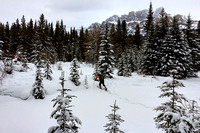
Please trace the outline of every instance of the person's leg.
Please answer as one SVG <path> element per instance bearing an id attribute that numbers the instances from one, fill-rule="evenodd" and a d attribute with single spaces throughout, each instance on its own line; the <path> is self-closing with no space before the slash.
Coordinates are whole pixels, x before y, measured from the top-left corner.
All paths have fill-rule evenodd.
<path id="1" fill-rule="evenodd" d="M 102 83 L 103 85 L 106 91 L 107 91 L 107 87 L 105 85 L 103 81 Z"/>
<path id="2" fill-rule="evenodd" d="M 101 82 L 99 82 L 99 86 L 101 90 Z"/>

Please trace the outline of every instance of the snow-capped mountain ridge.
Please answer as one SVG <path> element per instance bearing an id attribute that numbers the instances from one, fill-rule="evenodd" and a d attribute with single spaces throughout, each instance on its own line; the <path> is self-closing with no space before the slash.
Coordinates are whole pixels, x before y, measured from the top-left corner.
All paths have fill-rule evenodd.
<path id="1" fill-rule="evenodd" d="M 127 23 L 127 27 L 130 35 L 134 33 L 135 26 L 139 24 L 141 29 L 141 32 L 143 32 L 143 29 L 147 15 L 148 15 L 148 9 L 143 9 L 145 10 L 136 11 L 132 11 L 127 14 L 121 15 L 122 16 L 116 15 L 114 15 L 108 18 L 104 21 L 101 23 L 93 23 L 87 28 L 89 29 L 93 29 L 95 27 L 102 26 L 100 27 L 105 27 L 105 25 L 107 22 L 110 27 L 113 23 L 114 24 L 116 25 L 119 18 L 122 22 L 124 19 Z M 180 24 L 182 25 L 183 28 L 186 23 L 186 16 L 178 14 L 174 16 L 178 18 Z M 158 20 L 161 11 L 163 7 L 160 7 L 155 10 L 153 15 L 155 20 Z M 170 21 L 170 23 L 173 17 L 171 14 L 167 13 L 169 17 Z M 194 21 L 194 26 L 198 25 L 197 24 L 197 21 Z"/>

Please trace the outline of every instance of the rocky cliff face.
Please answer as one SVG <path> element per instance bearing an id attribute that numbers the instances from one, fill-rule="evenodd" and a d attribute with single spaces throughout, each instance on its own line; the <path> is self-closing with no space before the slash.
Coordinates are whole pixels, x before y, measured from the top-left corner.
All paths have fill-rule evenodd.
<path id="1" fill-rule="evenodd" d="M 89 26 L 88 29 L 92 29 L 94 27 L 98 26 L 105 27 L 105 25 L 107 22 L 109 26 L 113 24 L 117 24 L 118 19 L 122 20 L 120 21 L 125 20 L 127 23 L 128 33 L 133 35 L 135 27 L 139 24 L 139 25 L 141 29 L 141 33 L 144 33 L 144 30 L 143 30 L 146 18 L 148 14 L 148 10 L 146 9 L 147 10 L 135 11 L 137 12 L 133 11 L 129 12 L 127 16 L 127 14 L 119 16 L 118 15 L 114 15 L 110 17 L 104 21 L 100 24 L 101 23 L 94 23 Z M 182 28 L 184 28 L 186 23 L 186 17 L 182 15 L 179 14 L 174 16 L 177 17 Z M 160 7 L 155 10 L 153 15 L 155 20 L 158 20 L 160 15 L 159 16 L 160 11 L 161 13 L 162 7 Z M 168 15 L 171 23 L 173 17 L 169 14 Z M 194 26 L 196 25 L 197 21 L 194 21 Z"/>

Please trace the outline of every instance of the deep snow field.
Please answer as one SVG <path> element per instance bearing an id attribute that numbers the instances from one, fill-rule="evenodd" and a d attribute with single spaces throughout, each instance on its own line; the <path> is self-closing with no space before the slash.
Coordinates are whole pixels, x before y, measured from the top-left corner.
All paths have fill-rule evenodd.
<path id="1" fill-rule="evenodd" d="M 106 123 L 108 123 L 108 119 L 104 117 L 111 113 L 111 109 L 110 105 L 113 105 L 116 99 L 117 105 L 121 108 L 117 112 L 125 121 L 120 125 L 120 129 L 127 133 L 161 133 L 161 130 L 156 129 L 153 118 L 158 114 L 153 109 L 162 103 L 163 99 L 158 98 L 161 92 L 159 86 L 161 86 L 163 82 L 172 79 L 169 77 L 156 77 L 139 75 L 135 73 L 132 73 L 132 77 L 118 77 L 115 70 L 114 79 L 105 79 L 105 84 L 108 88 L 108 92 L 98 89 L 98 82 L 93 80 L 92 75 L 94 71 L 92 65 L 82 63 L 79 71 L 83 71 L 80 80 L 82 82 L 80 86 L 76 86 L 68 79 L 70 63 L 62 63 L 62 67 L 65 72 L 65 88 L 68 88 L 72 90 L 70 94 L 77 96 L 77 98 L 73 98 L 72 103 L 73 107 L 71 108 L 74 115 L 78 117 L 82 122 L 79 131 L 81 133 L 104 133 Z M 50 114 L 54 109 L 52 99 L 57 97 L 56 96 L 60 93 L 56 91 L 61 88 L 59 78 L 61 74 L 61 71 L 57 69 L 58 64 L 52 65 L 53 75 L 52 73 L 53 80 L 51 81 L 45 79 L 43 80 L 44 88 L 46 91 L 46 97 L 42 100 L 35 100 L 30 94 L 32 86 L 35 81 L 35 67 L 33 64 L 29 64 L 30 69 L 26 72 L 21 72 L 13 71 L 13 75 L 7 75 L 0 85 L 0 133 L 46 133 L 49 127 L 58 125 L 57 124 L 55 119 L 50 119 Z M 191 78 L 180 81 L 186 86 L 177 90 L 179 92 L 185 95 L 188 99 L 197 101 L 200 106 L 200 78 Z M 84 85 L 84 79 L 87 74 L 88 84 L 89 88 L 87 90 Z M 199 77 L 200 73 L 198 73 Z"/>

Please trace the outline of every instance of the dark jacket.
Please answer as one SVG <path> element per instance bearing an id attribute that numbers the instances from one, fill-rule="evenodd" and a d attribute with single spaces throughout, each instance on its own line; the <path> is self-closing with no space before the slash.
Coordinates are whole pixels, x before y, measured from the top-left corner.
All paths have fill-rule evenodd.
<path id="1" fill-rule="evenodd" d="M 98 74 L 100 82 L 103 83 L 104 83 L 104 76 L 102 74 Z"/>

